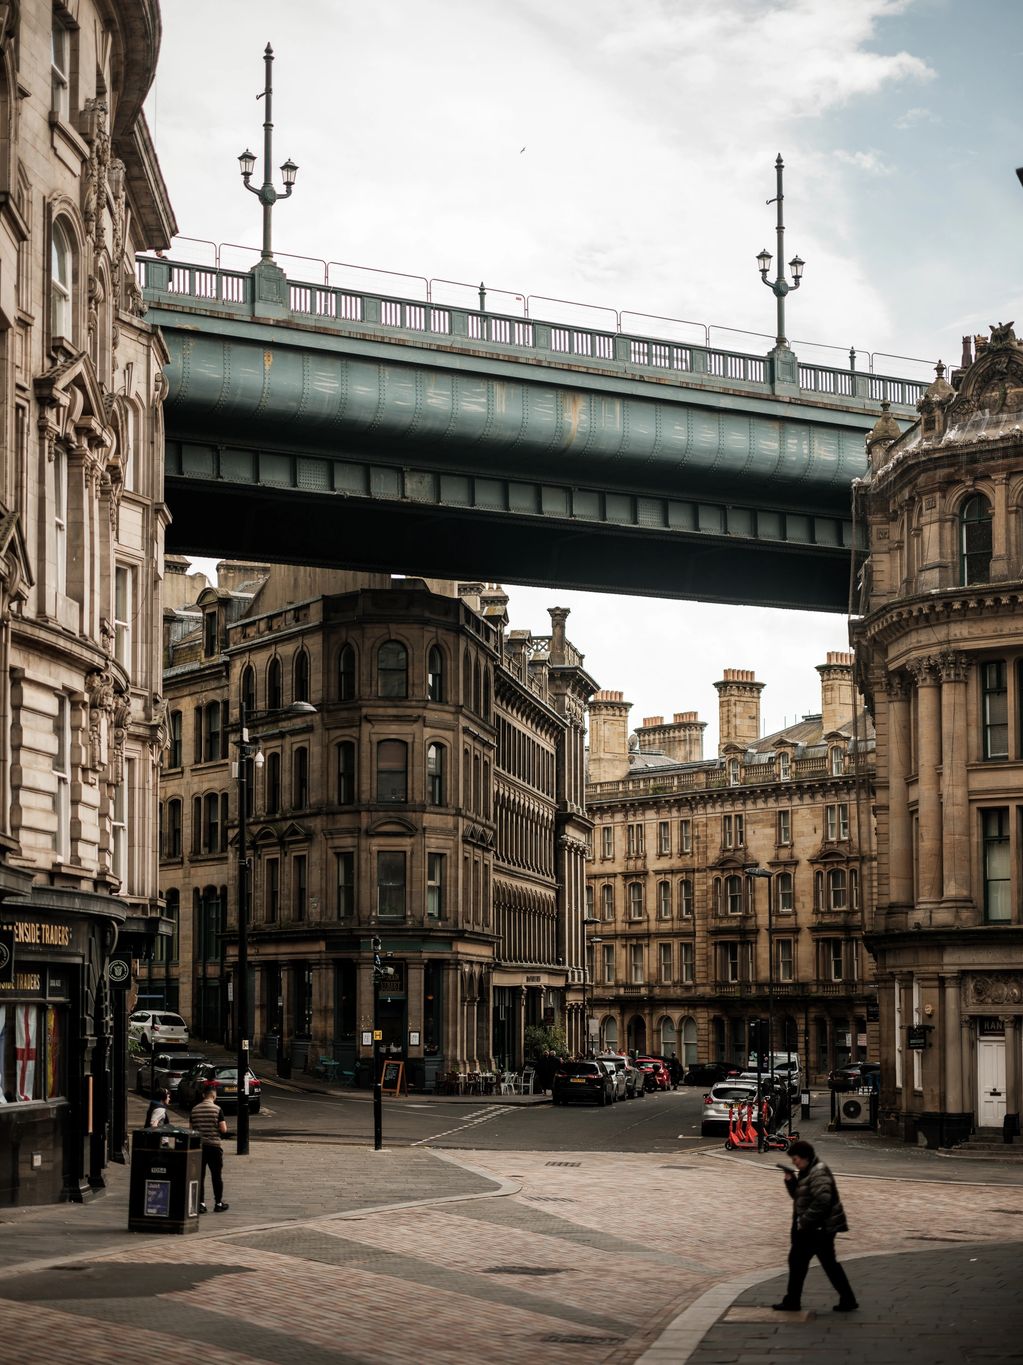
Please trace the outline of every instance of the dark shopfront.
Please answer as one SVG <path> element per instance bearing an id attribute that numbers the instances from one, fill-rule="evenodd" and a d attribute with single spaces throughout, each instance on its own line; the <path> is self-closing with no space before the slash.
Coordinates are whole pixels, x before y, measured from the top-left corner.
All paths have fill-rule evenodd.
<path id="1" fill-rule="evenodd" d="M 125 1081 L 127 964 L 110 972 L 111 957 L 126 962 L 127 945 L 136 935 L 124 933 L 125 905 L 108 897 L 36 887 L 30 895 L 0 905 L 0 942 L 14 948 L 0 979 L 0 1205 L 80 1201 L 104 1187 L 104 1170 L 109 1159 L 124 1160 L 126 1102 Z"/>

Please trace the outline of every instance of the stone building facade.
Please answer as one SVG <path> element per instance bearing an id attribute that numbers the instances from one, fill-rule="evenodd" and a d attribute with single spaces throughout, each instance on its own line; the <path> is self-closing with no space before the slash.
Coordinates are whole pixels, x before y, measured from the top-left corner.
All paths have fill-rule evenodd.
<path id="1" fill-rule="evenodd" d="M 163 733 L 157 606 L 163 536 L 162 343 L 146 322 L 133 266 L 136 250 L 168 247 L 175 226 L 141 107 L 155 70 L 161 25 L 154 0 L 84 0 L 72 6 L 33 1 L 0 6 L 0 364 L 3 376 L 0 445 L 0 943 L 14 948 L 0 978 L 0 1203 L 76 1199 L 103 1185 L 103 1165 L 124 1150 L 125 986 L 114 985 L 159 923 L 156 783 Z"/>
<path id="2" fill-rule="evenodd" d="M 870 823 L 861 817 L 858 791 L 870 792 L 874 737 L 853 693 L 853 655 L 835 652 L 820 667 L 822 710 L 766 738 L 760 735 L 760 695 L 764 685 L 749 670 L 727 669 L 718 683 L 720 748 L 716 758 L 702 758 L 704 724 L 693 711 L 649 718 L 629 737 L 628 704 L 618 692 L 600 692 L 591 700 L 587 805 L 595 825 L 587 889 L 592 1042 L 696 1062 L 713 1059 L 746 1065 L 752 1020 L 770 1020 L 774 1051 L 792 1047 L 810 1078 L 820 1081 L 833 1066 L 877 1054 L 871 967 L 863 943 L 864 906 L 873 856 Z"/>
<path id="3" fill-rule="evenodd" d="M 877 960 L 881 1012 L 882 1122 L 889 1131 L 932 1146 L 958 1142 L 976 1128 L 1018 1128 L 1021 1105 L 1021 1031 L 1023 1027 L 1023 924 L 1020 850 L 1023 778 L 1023 534 L 1020 511 L 1023 488 L 1023 351 L 1010 326 L 993 327 L 990 339 L 966 340 L 962 366 L 947 380 L 942 368 L 918 405 L 921 417 L 905 433 L 885 414 L 868 439 L 869 472 L 858 495 L 869 534 L 869 556 L 861 582 L 860 616 L 852 623 L 859 681 L 874 713 L 877 730 L 877 896 L 867 941 Z"/>
<path id="4" fill-rule="evenodd" d="M 487 584 L 427 584 L 417 579 L 353 583 L 314 571 L 221 564 L 218 581 L 191 604 L 166 610 L 165 684 L 170 740 L 161 781 L 163 888 L 177 937 L 165 961 L 154 963 L 142 988 L 150 998 L 177 1004 L 199 1035 L 219 1039 L 230 1035 L 229 983 L 237 956 L 237 868 L 230 854 L 238 834 L 238 789 L 230 771 L 241 701 L 265 761 L 251 776 L 247 835 L 251 853 L 251 1035 L 265 1054 L 301 1065 L 329 1055 L 346 1071 L 366 1071 L 371 1050 L 361 1040 L 373 1019 L 373 937 L 395 973 L 380 990 L 376 1014 L 386 1050 L 405 1061 L 412 1084 L 430 1088 L 439 1072 L 522 1064 L 525 1027 L 553 1020 L 569 1026 L 581 1046 L 586 822 L 582 760 L 586 702 L 594 689 L 564 631 L 567 612 L 553 608 L 550 636 L 507 630 L 507 597 Z"/>

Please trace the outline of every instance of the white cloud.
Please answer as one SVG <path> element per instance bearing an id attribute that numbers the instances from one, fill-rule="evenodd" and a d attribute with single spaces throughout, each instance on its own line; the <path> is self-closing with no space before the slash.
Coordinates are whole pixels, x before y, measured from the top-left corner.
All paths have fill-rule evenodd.
<path id="1" fill-rule="evenodd" d="M 871 175 L 886 176 L 893 174 L 893 168 L 882 160 L 880 153 L 874 150 L 852 152 L 837 148 L 834 155 L 839 162 Z"/>
<path id="2" fill-rule="evenodd" d="M 895 127 L 900 130 L 906 130 L 926 124 L 941 124 L 942 118 L 932 110 L 926 107 L 911 107 L 895 120 Z"/>

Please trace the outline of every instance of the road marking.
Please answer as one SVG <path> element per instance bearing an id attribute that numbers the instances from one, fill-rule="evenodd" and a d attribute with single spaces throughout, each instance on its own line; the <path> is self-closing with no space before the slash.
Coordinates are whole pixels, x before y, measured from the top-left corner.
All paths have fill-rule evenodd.
<path id="1" fill-rule="evenodd" d="M 463 1123 L 445 1131 L 411 1143 L 412 1147 L 422 1145 L 462 1131 L 467 1128 L 478 1126 L 495 1118 L 513 1111 L 514 1106 L 505 1106 L 493 1105 L 468 1115 Z"/>

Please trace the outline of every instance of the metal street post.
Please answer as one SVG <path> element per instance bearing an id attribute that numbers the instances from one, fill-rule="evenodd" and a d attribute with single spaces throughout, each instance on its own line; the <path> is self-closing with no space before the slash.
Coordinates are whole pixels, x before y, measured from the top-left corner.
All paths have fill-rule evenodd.
<path id="1" fill-rule="evenodd" d="M 372 1048 L 373 1086 L 374 1150 L 382 1150 L 382 1071 L 380 1063 L 381 1053 L 381 1030 L 379 1024 L 379 989 L 381 981 L 394 975 L 396 970 L 390 965 L 384 965 L 381 959 L 382 943 L 379 937 L 374 936 L 371 940 L 373 956 L 372 1017 L 373 1044 Z"/>
<path id="2" fill-rule="evenodd" d="M 805 263 L 797 254 L 789 264 L 792 274 L 792 284 L 786 281 L 784 271 L 784 256 L 783 181 L 784 161 L 779 153 L 775 164 L 777 187 L 775 199 L 766 201 L 777 203 L 777 217 L 776 230 L 778 261 L 775 280 L 769 281 L 767 277 L 772 258 L 771 253 L 765 248 L 758 254 L 757 259 L 762 281 L 775 294 L 777 306 L 776 348 L 788 348 L 788 343 L 785 333 L 785 299 L 788 293 L 799 289 Z"/>
<path id="3" fill-rule="evenodd" d="M 249 1069 L 248 1008 L 248 952 L 249 876 L 247 845 L 248 791 L 248 763 L 254 752 L 248 742 L 246 706 L 243 701 L 240 706 L 240 737 L 237 742 L 238 766 L 239 829 L 238 838 L 238 957 L 235 992 L 235 1029 L 238 1107 L 236 1134 L 236 1150 L 238 1155 L 249 1155 L 248 1073 Z"/>
<path id="4" fill-rule="evenodd" d="M 768 1075 L 773 1077 L 774 1072 L 772 1047 L 773 1043 L 773 949 L 772 932 L 773 928 L 771 887 L 768 885 L 767 920 L 768 976 L 768 1016 L 766 1022 L 766 1049 L 763 1035 L 764 1031 L 763 1026 L 765 1021 L 758 1019 L 757 1036 L 757 1083 L 758 1103 L 760 1098 L 764 1051 L 768 1056 Z M 748 867 L 744 870 L 749 878 L 765 878 L 769 880 L 773 874 L 767 869 L 756 867 Z M 766 1134 L 764 1130 L 765 1124 L 761 1123 L 758 1128 L 758 1151 L 766 1150 Z M 755 912 L 755 895 L 753 908 Z"/>
<path id="5" fill-rule="evenodd" d="M 586 916 L 582 919 L 584 955 L 583 953 L 584 987 L 584 1026 L 583 1055 L 586 1056 L 591 1051 L 590 1010 L 592 990 L 592 975 L 590 971 L 590 948 L 592 947 L 595 954 L 595 947 L 601 940 L 597 937 L 591 937 L 587 942 L 587 928 L 600 923 L 599 919 L 594 916 Z"/>
<path id="6" fill-rule="evenodd" d="M 238 158 L 245 188 L 257 196 L 262 204 L 263 236 L 261 255 L 261 262 L 272 262 L 272 209 L 278 199 L 290 197 L 297 174 L 298 166 L 289 159 L 280 167 L 285 187 L 283 193 L 279 194 L 272 181 L 272 142 L 273 134 L 272 111 L 272 66 L 274 59 L 273 49 L 268 42 L 264 53 L 265 71 L 265 84 L 263 92 L 257 97 L 265 100 L 263 175 L 263 183 L 258 189 L 249 183 L 255 167 L 256 156 L 247 149 Z"/>

